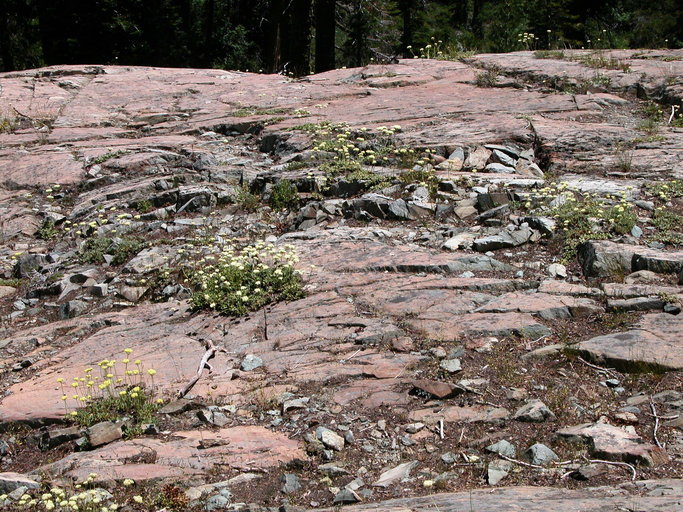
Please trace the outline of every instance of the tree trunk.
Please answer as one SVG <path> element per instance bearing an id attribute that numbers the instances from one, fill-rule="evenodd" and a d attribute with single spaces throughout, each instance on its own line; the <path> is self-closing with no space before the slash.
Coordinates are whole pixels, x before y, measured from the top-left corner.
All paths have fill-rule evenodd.
<path id="1" fill-rule="evenodd" d="M 290 64 L 288 70 L 292 72 L 295 76 L 302 76 L 310 73 L 310 59 L 311 31 L 312 25 L 311 12 L 312 0 L 292 0 L 289 15 L 289 38 L 289 60 Z"/>
<path id="2" fill-rule="evenodd" d="M 15 63 L 12 55 L 10 35 L 9 24 L 9 19 L 12 14 L 14 5 L 10 5 L 10 1 L 8 0 L 0 5 L 0 57 L 2 60 L 2 64 L 0 67 L 0 71 L 10 71 L 15 69 Z"/>
<path id="3" fill-rule="evenodd" d="M 409 48 L 413 46 L 413 18 L 412 14 L 413 4 L 413 0 L 399 0 L 398 5 L 401 15 L 403 27 L 402 26 L 401 42 L 403 57 L 408 58 L 413 55 L 412 54 Z"/>
<path id="4" fill-rule="evenodd" d="M 336 0 L 315 0 L 315 73 L 327 71 L 335 68 L 336 12 Z"/>

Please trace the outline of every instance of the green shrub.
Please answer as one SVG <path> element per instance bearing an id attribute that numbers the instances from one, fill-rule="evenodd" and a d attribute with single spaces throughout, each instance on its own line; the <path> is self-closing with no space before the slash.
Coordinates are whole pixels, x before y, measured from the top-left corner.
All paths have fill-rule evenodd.
<path id="1" fill-rule="evenodd" d="M 278 210 L 297 208 L 299 202 L 298 189 L 290 180 L 280 180 L 273 185 L 269 202 L 272 208 Z"/>
<path id="2" fill-rule="evenodd" d="M 86 240 L 81 250 L 80 257 L 81 262 L 86 263 L 104 263 L 104 254 L 111 254 L 113 257 L 111 264 L 118 265 L 125 263 L 134 255 L 141 251 L 148 244 L 136 237 L 124 237 L 117 239 L 102 236 L 98 236 Z"/>
<path id="3" fill-rule="evenodd" d="M 56 230 L 54 220 L 50 218 L 46 218 L 43 223 L 41 227 L 38 231 L 37 236 L 41 239 L 45 240 L 49 240 L 55 237 L 58 233 L 57 228 Z"/>
<path id="4" fill-rule="evenodd" d="M 655 210 L 653 217 L 653 223 L 657 230 L 653 238 L 660 242 L 671 245 L 679 245 L 683 243 L 683 216 L 670 210 L 660 207 Z"/>
<path id="5" fill-rule="evenodd" d="M 302 279 L 293 266 L 298 260 L 292 246 L 277 248 L 271 244 L 259 243 L 238 249 L 232 245 L 215 248 L 220 252 L 205 257 L 197 261 L 201 268 L 193 272 L 193 279 L 197 290 L 191 298 L 192 306 L 198 309 L 212 309 L 231 316 L 242 316 L 267 304 L 280 301 L 297 299 L 303 296 Z"/>
<path id="6" fill-rule="evenodd" d="M 477 87 L 488 88 L 495 87 L 498 82 L 498 69 L 490 69 L 476 74 L 475 79 L 475 83 Z"/>
<path id="7" fill-rule="evenodd" d="M 237 193 L 235 199 L 235 203 L 242 209 L 246 211 L 255 211 L 259 208 L 260 204 L 260 196 L 251 192 L 248 186 L 242 186 L 238 188 Z"/>
<path id="8" fill-rule="evenodd" d="M 153 208 L 153 204 L 148 200 L 140 200 L 136 205 L 136 210 L 141 213 L 146 213 L 150 212 Z"/>

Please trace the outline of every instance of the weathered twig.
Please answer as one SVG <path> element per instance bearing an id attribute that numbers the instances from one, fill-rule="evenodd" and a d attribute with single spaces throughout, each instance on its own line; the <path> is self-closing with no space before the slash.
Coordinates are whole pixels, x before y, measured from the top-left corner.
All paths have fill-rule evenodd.
<path id="1" fill-rule="evenodd" d="M 620 377 L 620 375 L 613 369 L 601 367 L 597 365 L 591 363 L 580 357 L 576 358 L 586 365 L 592 368 L 606 373 L 615 377 Z"/>
<path id="2" fill-rule="evenodd" d="M 653 400 L 650 397 L 650 407 L 652 411 L 652 415 L 655 421 L 653 429 L 653 438 L 656 445 L 660 448 L 664 448 L 658 439 L 657 434 L 659 428 L 659 424 L 660 418 L 657 413 L 657 411 Z"/>
<path id="3" fill-rule="evenodd" d="M 520 465 L 537 469 L 547 469 L 542 466 L 529 463 L 516 459 L 506 456 L 502 454 L 498 453 L 498 456 L 505 460 L 512 462 L 516 464 Z"/>
<path id="4" fill-rule="evenodd" d="M 268 339 L 268 329 L 267 312 L 265 307 L 263 310 L 264 321 L 264 325 L 263 330 L 264 340 L 267 341 Z"/>
<path id="5" fill-rule="evenodd" d="M 439 421 L 439 431 L 440 439 L 443 440 L 444 438 L 444 421 L 445 420 L 441 419 Z"/>
<path id="6" fill-rule="evenodd" d="M 224 349 L 220 349 L 216 347 L 211 340 L 206 340 L 206 350 L 199 364 L 197 372 L 184 388 L 178 392 L 178 398 L 182 398 L 191 390 L 201 377 L 206 366 L 209 367 L 211 372 L 211 367 L 208 362 L 212 358 L 214 357 L 217 351 L 224 351 Z"/>
<path id="7" fill-rule="evenodd" d="M 623 462 L 609 461 L 597 459 L 590 459 L 583 457 L 584 460 L 590 463 L 597 463 L 611 465 L 620 466 L 629 468 L 632 474 L 632 481 L 636 480 L 637 476 L 636 470 L 634 466 L 628 463 Z"/>

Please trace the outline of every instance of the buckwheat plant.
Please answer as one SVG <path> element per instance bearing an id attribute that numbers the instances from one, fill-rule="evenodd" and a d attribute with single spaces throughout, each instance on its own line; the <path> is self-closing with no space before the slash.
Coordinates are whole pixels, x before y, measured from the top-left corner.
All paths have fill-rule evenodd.
<path id="1" fill-rule="evenodd" d="M 120 509 L 121 505 L 115 501 L 113 495 L 101 488 L 88 489 L 97 477 L 97 473 L 91 473 L 85 480 L 75 485 L 73 489 L 66 489 L 56 486 L 42 492 L 37 490 L 26 492 L 14 502 L 9 499 L 8 495 L 0 495 L 0 508 L 10 507 L 14 510 L 18 509 L 61 512 L 113 512 Z"/>
<path id="2" fill-rule="evenodd" d="M 242 316 L 267 304 L 284 300 L 293 300 L 303 296 L 302 282 L 300 274 L 293 266 L 299 261 L 293 246 L 289 245 L 279 247 L 261 242 L 241 247 L 233 240 L 223 245 L 217 245 L 212 248 L 210 253 L 202 256 L 197 262 L 198 269 L 192 272 L 197 291 L 192 295 L 191 302 L 196 309 L 212 309 L 231 316 Z"/>
<path id="3" fill-rule="evenodd" d="M 124 352 L 124 358 L 118 361 L 105 359 L 96 364 L 98 369 L 86 368 L 83 375 L 73 377 L 69 383 L 62 376 L 57 379 L 62 392 L 61 399 L 64 403 L 65 413 L 69 418 L 84 426 L 90 426 L 101 421 L 115 420 L 125 416 L 130 418 L 134 424 L 152 421 L 154 413 L 163 402 L 162 398 L 155 398 L 154 376 L 158 373 L 152 368 L 145 368 L 141 359 L 131 359 L 132 349 L 126 348 Z"/>

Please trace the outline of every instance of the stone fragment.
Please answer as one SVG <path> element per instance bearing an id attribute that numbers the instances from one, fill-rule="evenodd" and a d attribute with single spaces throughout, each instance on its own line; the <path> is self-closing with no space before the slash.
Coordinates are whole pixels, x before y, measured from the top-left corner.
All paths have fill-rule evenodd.
<path id="1" fill-rule="evenodd" d="M 485 166 L 485 172 L 496 173 L 511 174 L 515 174 L 515 166 L 509 166 L 498 163 L 490 163 Z"/>
<path id="2" fill-rule="evenodd" d="M 46 431 L 40 436 L 39 447 L 43 450 L 48 450 L 72 440 L 79 438 L 83 433 L 82 428 L 76 426 Z"/>
<path id="3" fill-rule="evenodd" d="M 334 505 L 338 505 L 351 504 L 356 503 L 362 501 L 361 497 L 353 490 L 346 488 L 344 488 L 337 493 L 334 497 L 333 502 Z"/>
<path id="4" fill-rule="evenodd" d="M 456 359 L 445 359 L 440 362 L 440 367 L 450 373 L 456 373 L 462 370 L 461 363 L 459 359 L 455 358 Z"/>
<path id="5" fill-rule="evenodd" d="M 0 494 L 8 494 L 22 487 L 28 489 L 36 489 L 40 487 L 40 484 L 36 481 L 23 474 L 12 472 L 2 472 L 0 475 Z"/>
<path id="6" fill-rule="evenodd" d="M 412 382 L 414 388 L 413 392 L 421 392 L 439 399 L 450 398 L 459 394 L 463 393 L 463 389 L 450 383 L 431 380 L 417 380 Z"/>
<path id="7" fill-rule="evenodd" d="M 87 309 L 87 305 L 84 301 L 76 300 L 71 300 L 61 305 L 59 312 L 60 319 L 64 319 L 73 318 L 80 315 Z"/>
<path id="8" fill-rule="evenodd" d="M 549 419 L 552 420 L 556 419 L 555 415 L 542 401 L 535 399 L 528 401 L 525 405 L 518 409 L 513 415 L 513 419 L 526 422 L 542 422 Z"/>
<path id="9" fill-rule="evenodd" d="M 487 471 L 487 481 L 489 485 L 496 485 L 509 474 L 513 466 L 512 462 L 505 460 L 494 460 L 488 464 Z"/>
<path id="10" fill-rule="evenodd" d="M 94 448 L 107 444 L 122 438 L 123 434 L 122 426 L 120 423 L 116 423 L 109 421 L 105 421 L 96 424 L 86 429 L 86 435 L 90 445 Z"/>
<path id="11" fill-rule="evenodd" d="M 485 449 L 490 452 L 512 458 L 516 458 L 516 450 L 515 446 L 506 440 L 502 440 L 486 447 Z"/>
<path id="12" fill-rule="evenodd" d="M 540 443 L 536 443 L 526 450 L 524 454 L 531 464 L 540 465 L 546 465 L 554 461 L 559 460 L 559 457 L 549 448 L 545 445 Z"/>
<path id="13" fill-rule="evenodd" d="M 442 408 L 432 409 L 421 409 L 410 412 L 408 417 L 412 421 L 433 424 L 437 423 L 441 420 L 448 422 L 463 422 L 467 423 L 478 422 L 496 422 L 507 418 L 511 415 L 507 409 L 497 407 L 478 405 L 472 406 L 447 406 Z"/>
<path id="14" fill-rule="evenodd" d="M 376 481 L 371 485 L 378 487 L 388 487 L 393 484 L 409 477 L 411 471 L 418 465 L 418 461 L 411 461 L 399 465 L 382 473 L 377 481 Z"/>
<path id="15" fill-rule="evenodd" d="M 288 473 L 283 475 L 280 479 L 281 487 L 281 491 L 286 494 L 291 494 L 301 489 L 301 484 L 297 475 L 292 473 Z"/>
<path id="16" fill-rule="evenodd" d="M 253 354 L 249 354 L 245 356 L 240 365 L 240 369 L 243 371 L 252 371 L 262 366 L 263 366 L 263 360 L 258 356 Z"/>
<path id="17" fill-rule="evenodd" d="M 567 277 L 567 270 L 565 266 L 557 263 L 554 263 L 548 266 L 548 275 L 554 278 L 561 278 L 563 279 Z"/>
<path id="18" fill-rule="evenodd" d="M 315 434 L 317 439 L 323 443 L 327 447 L 337 451 L 341 451 L 344 447 L 345 443 L 345 439 L 335 432 L 325 427 L 320 427 L 316 428 Z"/>
<path id="19" fill-rule="evenodd" d="M 556 435 L 570 440 L 587 442 L 592 455 L 608 460 L 635 463 L 641 463 L 649 466 L 653 466 L 666 463 L 669 459 L 665 451 L 655 445 L 647 443 L 635 433 L 630 433 L 623 429 L 606 423 L 588 423 L 558 430 Z"/>

